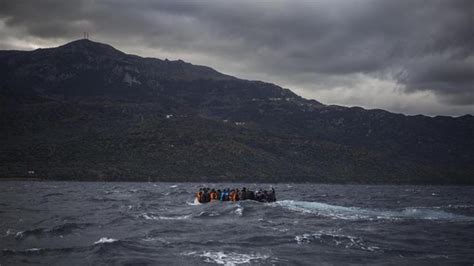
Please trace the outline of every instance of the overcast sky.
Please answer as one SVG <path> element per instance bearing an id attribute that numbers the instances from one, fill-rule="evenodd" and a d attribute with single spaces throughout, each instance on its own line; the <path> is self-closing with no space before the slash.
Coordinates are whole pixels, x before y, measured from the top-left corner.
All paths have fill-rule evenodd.
<path id="1" fill-rule="evenodd" d="M 29 50 L 41 47 L 56 46 L 82 37 L 84 31 L 89 31 L 91 40 L 108 43 L 121 50 L 143 56 L 183 60 L 196 64 L 208 65 L 222 72 L 242 78 L 268 81 L 290 89 L 303 97 L 315 99 L 324 103 L 384 109 L 407 114 L 452 115 L 474 114 L 474 1 L 442 0 L 436 1 L 410 0 L 318 1 L 314 0 L 218 1 L 162 1 L 36 0 L 0 0 L 0 49 L 14 49 Z"/>

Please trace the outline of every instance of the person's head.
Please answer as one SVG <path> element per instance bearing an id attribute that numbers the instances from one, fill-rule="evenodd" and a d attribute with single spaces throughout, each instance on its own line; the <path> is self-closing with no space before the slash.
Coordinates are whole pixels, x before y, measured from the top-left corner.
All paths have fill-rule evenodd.
<path id="1" fill-rule="evenodd" d="M 244 187 L 243 186 L 242 191 L 246 191 L 246 187 Z"/>

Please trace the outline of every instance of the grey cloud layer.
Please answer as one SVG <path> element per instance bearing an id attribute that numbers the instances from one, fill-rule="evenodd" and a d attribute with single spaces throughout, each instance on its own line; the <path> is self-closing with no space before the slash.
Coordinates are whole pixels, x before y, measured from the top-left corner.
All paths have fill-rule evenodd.
<path id="1" fill-rule="evenodd" d="M 317 78 L 301 81 L 301 84 L 324 82 L 329 88 L 335 76 L 349 76 L 362 73 L 371 77 L 383 79 L 387 77 L 406 87 L 406 92 L 429 91 L 434 93 L 440 101 L 448 105 L 474 106 L 474 73 L 474 1 L 465 0 L 437 1 L 358 1 L 230 1 L 64 1 L 60 0 L 28 1 L 24 0 L 8 1 L 0 0 L 0 17 L 7 27 L 30 36 L 41 38 L 74 38 L 86 29 L 100 38 L 121 42 L 125 46 L 139 45 L 145 48 L 159 47 L 164 50 L 197 54 L 206 57 L 219 58 L 221 64 L 239 62 L 247 71 L 261 73 L 265 76 L 288 76 L 289 83 L 299 85 L 297 78 L 303 76 Z"/>

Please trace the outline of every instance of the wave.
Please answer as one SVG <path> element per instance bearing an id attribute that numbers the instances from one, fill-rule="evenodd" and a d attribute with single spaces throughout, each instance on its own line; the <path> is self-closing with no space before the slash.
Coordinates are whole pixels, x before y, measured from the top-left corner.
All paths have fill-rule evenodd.
<path id="1" fill-rule="evenodd" d="M 15 234 L 15 238 L 18 239 L 22 239 L 27 237 L 31 235 L 39 235 L 41 234 L 46 230 L 42 228 L 36 228 L 38 229 L 33 229 L 22 231 L 20 231 Z"/>
<path id="2" fill-rule="evenodd" d="M 467 216 L 438 210 L 434 210 L 427 208 L 406 208 L 399 212 L 395 212 L 391 215 L 398 215 L 404 218 L 422 219 L 435 220 L 461 221 L 474 221 L 474 217 Z"/>
<path id="3" fill-rule="evenodd" d="M 210 211 L 204 211 L 200 212 L 197 216 L 198 217 L 212 217 L 221 216 L 221 214 L 217 212 L 212 211 L 208 212 Z"/>
<path id="4" fill-rule="evenodd" d="M 159 216 L 158 218 L 162 220 L 181 220 L 188 219 L 192 217 L 192 215 L 185 215 L 181 216 Z"/>
<path id="5" fill-rule="evenodd" d="M 185 189 L 176 187 L 171 190 L 161 193 L 164 196 L 169 196 L 182 195 L 186 195 L 193 194 L 191 193 Z"/>
<path id="6" fill-rule="evenodd" d="M 108 243 L 113 243 L 119 241 L 119 240 L 111 238 L 103 237 L 101 237 L 98 241 L 94 242 L 94 245 Z"/>
<path id="7" fill-rule="evenodd" d="M 234 211 L 234 213 L 238 215 L 239 216 L 243 216 L 243 207 L 239 205 L 238 206 Z"/>
<path id="8" fill-rule="evenodd" d="M 201 211 L 200 213 L 194 216 L 194 217 L 199 218 L 207 218 L 222 217 L 226 217 L 229 215 L 233 215 L 242 216 L 244 215 L 244 207 L 237 205 L 236 208 L 215 209 L 209 209 Z M 248 212 L 246 211 L 245 211 L 246 214 Z"/>
<path id="9" fill-rule="evenodd" d="M 31 249 L 19 250 L 5 249 L 1 251 L 2 256 L 15 255 L 41 255 L 46 251 L 48 251 L 48 249 L 38 248 L 29 248 Z"/>
<path id="10" fill-rule="evenodd" d="M 5 236 L 16 235 L 16 232 L 12 229 L 7 229 L 7 230 L 4 236 L 7 237 Z"/>
<path id="11" fill-rule="evenodd" d="M 88 249 L 88 247 L 66 247 L 62 248 L 31 248 L 23 250 L 3 249 L 0 253 L 1 256 L 15 256 L 19 255 L 26 256 L 41 256 L 53 254 L 58 255 L 67 254 L 73 252 L 80 252 L 84 251 Z"/>
<path id="12" fill-rule="evenodd" d="M 442 220 L 447 221 L 474 221 L 474 217 L 460 215 L 438 210 L 434 210 L 426 208 L 407 208 L 396 211 L 392 211 L 372 209 L 367 209 L 356 207 L 348 207 L 333 205 L 317 202 L 298 201 L 290 200 L 284 200 L 271 203 L 274 206 L 279 206 L 294 211 L 305 213 L 314 214 L 339 219 L 353 220 L 362 219 L 389 219 L 393 220 L 408 219 Z"/>
<path id="13" fill-rule="evenodd" d="M 315 242 L 326 245 L 340 247 L 348 249 L 355 249 L 372 252 L 379 251 L 380 247 L 367 243 L 361 239 L 353 236 L 338 234 L 337 233 L 320 231 L 321 232 L 310 234 L 304 234 L 295 236 L 296 243 L 300 245 L 307 244 Z"/>
<path id="14" fill-rule="evenodd" d="M 191 218 L 192 216 L 191 214 L 187 215 L 177 216 L 156 216 L 152 214 L 149 214 L 145 213 L 140 215 L 139 216 L 146 219 L 147 220 L 183 220 Z"/>
<path id="15" fill-rule="evenodd" d="M 47 198 L 45 197 L 58 196 L 62 196 L 65 194 L 61 193 L 50 193 L 43 196 L 44 197 Z"/>
<path id="16" fill-rule="evenodd" d="M 59 234 L 71 233 L 72 231 L 73 230 L 78 229 L 82 229 L 87 227 L 93 225 L 92 223 L 66 223 L 64 224 L 58 225 L 53 227 L 52 229 L 48 230 L 48 232 Z"/>
<path id="17" fill-rule="evenodd" d="M 119 190 L 107 190 L 103 192 L 107 195 L 110 194 L 116 194 L 123 193 Z"/>
<path id="18" fill-rule="evenodd" d="M 0 254 L 4 256 L 13 255 L 13 256 L 18 255 L 38 255 L 42 256 L 50 254 L 54 254 L 59 255 L 70 253 L 72 252 L 77 253 L 89 251 L 99 252 L 103 252 L 104 248 L 106 248 L 111 245 L 113 246 L 116 243 L 120 244 L 122 241 L 112 238 L 105 237 L 101 237 L 101 238 L 93 243 L 93 245 L 81 246 L 72 247 L 54 248 L 31 248 L 24 250 L 3 249 Z"/>
<path id="19" fill-rule="evenodd" d="M 441 206 L 440 208 L 446 207 L 445 208 L 462 209 L 467 209 L 474 208 L 474 205 L 464 204 L 450 204 L 446 206 Z"/>
<path id="20" fill-rule="evenodd" d="M 202 205 L 197 199 L 196 197 L 194 200 L 194 202 L 186 202 L 187 205 L 193 206 Z"/>
<path id="21" fill-rule="evenodd" d="M 51 228 L 38 228 L 21 231 L 20 231 L 15 234 L 15 238 L 18 239 L 22 239 L 26 238 L 30 236 L 34 236 L 57 235 L 63 235 L 71 233 L 74 230 L 78 229 L 82 229 L 91 225 L 93 225 L 89 223 L 67 223 L 59 225 L 58 225 Z M 8 235 L 12 235 L 12 231 L 7 231 Z"/>
<path id="22" fill-rule="evenodd" d="M 257 263 L 262 260 L 266 260 L 270 257 L 267 255 L 263 255 L 258 253 L 252 254 L 245 254 L 233 252 L 213 251 L 203 251 L 202 253 L 198 253 L 194 251 L 190 252 L 186 252 L 181 254 L 187 256 L 195 256 L 203 258 L 205 263 L 212 263 L 224 265 L 248 264 Z"/>
<path id="23" fill-rule="evenodd" d="M 89 201 L 101 203 L 104 202 L 128 202 L 128 200 L 126 199 L 117 199 L 105 197 L 93 197 L 88 199 Z"/>

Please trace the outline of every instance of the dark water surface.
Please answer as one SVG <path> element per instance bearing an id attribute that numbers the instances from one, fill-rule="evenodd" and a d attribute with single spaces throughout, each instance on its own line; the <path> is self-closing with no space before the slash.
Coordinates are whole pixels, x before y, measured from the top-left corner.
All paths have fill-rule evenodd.
<path id="1" fill-rule="evenodd" d="M 335 264 L 446 265 L 459 264 L 472 265 L 474 261 L 474 187 L 329 185 L 307 184 L 276 184 L 277 203 L 239 202 L 221 202 L 199 205 L 193 204 L 194 192 L 203 184 L 191 183 L 113 183 L 8 181 L 0 183 L 0 265 L 34 264 L 53 265 L 103 264 L 186 265 L 217 264 L 302 265 Z M 216 184 L 216 188 L 233 187 L 237 184 Z M 245 185 L 255 190 L 255 184 Z M 268 184 L 257 187 L 269 188 Z"/>

